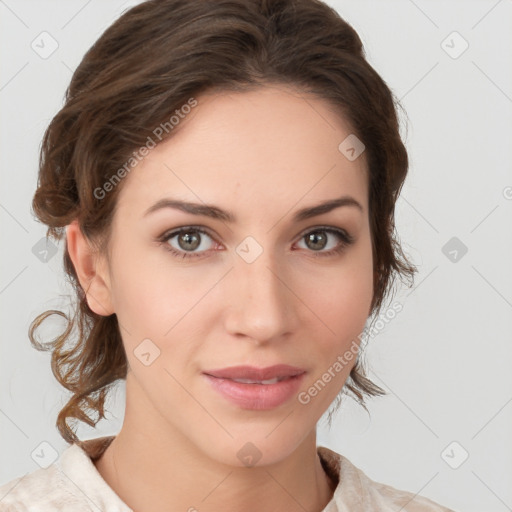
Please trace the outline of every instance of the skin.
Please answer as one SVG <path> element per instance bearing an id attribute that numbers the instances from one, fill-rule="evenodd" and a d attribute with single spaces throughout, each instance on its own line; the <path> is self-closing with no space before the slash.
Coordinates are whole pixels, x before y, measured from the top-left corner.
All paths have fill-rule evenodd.
<path id="1" fill-rule="evenodd" d="M 320 511 L 330 502 L 335 485 L 323 470 L 316 448 L 316 424 L 342 388 L 356 359 L 345 365 L 308 404 L 301 404 L 296 396 L 275 409 L 261 411 L 239 408 L 212 389 L 200 372 L 210 369 L 246 364 L 261 367 L 282 363 L 303 367 L 308 372 L 299 391 L 306 391 L 347 350 L 364 328 L 373 295 L 373 265 L 368 210 L 368 176 L 364 155 L 350 162 L 337 147 L 353 131 L 324 100 L 302 94 L 287 86 L 270 86 L 251 92 L 207 95 L 197 98 L 199 103 L 169 139 L 158 145 L 123 180 L 112 227 L 108 258 L 95 252 L 74 221 L 67 229 L 68 249 L 91 308 L 100 315 L 117 314 L 129 365 L 124 423 L 115 440 L 95 464 L 102 477 L 133 510 L 266 511 Z M 145 210 L 164 197 L 216 205 L 237 215 L 235 224 L 165 208 L 144 217 Z M 164 232 L 185 226 L 201 226 L 211 234 L 201 236 L 200 257 L 184 259 L 172 255 L 164 245 L 189 253 L 177 236 L 166 242 L 156 241 Z M 291 219 L 296 210 L 345 195 L 353 196 L 363 207 L 344 206 L 299 223 Z M 321 226 L 343 229 L 356 239 L 339 254 L 316 256 L 344 243 L 336 234 L 327 234 L 326 247 L 318 249 L 303 236 Z M 250 264 L 235 252 L 247 235 L 253 237 L 264 251 Z M 160 349 L 160 354 L 148 367 L 133 352 L 145 338 Z M 246 467 L 236 454 L 249 441 L 262 453 L 255 467 Z"/>

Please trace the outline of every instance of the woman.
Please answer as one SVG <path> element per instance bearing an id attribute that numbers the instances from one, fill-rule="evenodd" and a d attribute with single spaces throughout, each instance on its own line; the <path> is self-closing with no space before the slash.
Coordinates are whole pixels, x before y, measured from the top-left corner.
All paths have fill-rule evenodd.
<path id="1" fill-rule="evenodd" d="M 129 10 L 98 39 L 74 73 L 63 108 L 50 123 L 43 140 L 38 188 L 33 201 L 34 212 L 56 239 L 66 238 L 65 267 L 77 292 L 77 312 L 52 347 L 52 367 L 59 382 L 74 394 L 58 416 L 57 427 L 69 446 L 56 463 L 0 487 L 4 510 L 33 505 L 42 510 L 174 511 L 179 510 L 443 511 L 450 510 L 424 497 L 374 482 L 342 455 L 316 444 L 316 422 L 343 391 L 365 405 L 364 398 L 385 393 L 365 376 L 359 351 L 367 318 L 378 317 L 396 276 L 413 278 L 415 270 L 403 254 L 394 236 L 394 206 L 407 173 L 408 157 L 400 137 L 393 94 L 365 59 L 361 42 L 354 30 L 332 9 L 318 1 L 209 1 L 149 0 Z M 81 442 L 66 420 L 76 418 L 93 426 L 103 417 L 106 392 L 120 379 L 126 379 L 126 411 L 120 434 Z M 34 347 L 46 349 L 36 341 L 35 330 L 50 314 L 64 314 L 51 310 L 37 317 L 29 331 Z"/>

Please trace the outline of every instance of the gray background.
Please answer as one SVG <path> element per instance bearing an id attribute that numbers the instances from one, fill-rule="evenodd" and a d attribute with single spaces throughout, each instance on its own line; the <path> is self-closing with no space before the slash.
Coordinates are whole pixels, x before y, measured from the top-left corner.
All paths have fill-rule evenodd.
<path id="1" fill-rule="evenodd" d="M 360 33 L 370 61 L 403 103 L 409 117 L 408 130 L 403 132 L 411 161 L 410 173 L 397 206 L 397 227 L 406 252 L 419 268 L 414 289 L 401 289 L 396 296 L 404 308 L 365 348 L 371 376 L 389 395 L 369 401 L 370 416 L 351 400 L 345 401 L 330 430 L 322 420 L 318 430 L 319 443 L 342 453 L 375 480 L 424 495 L 456 510 L 496 512 L 512 511 L 512 388 L 510 370 L 512 351 L 512 168 L 512 1 L 332 0 L 328 2 Z M 1 253 L 0 278 L 1 352 L 0 367 L 0 484 L 39 468 L 34 452 L 49 443 L 58 454 L 66 447 L 54 424 L 67 395 L 51 374 L 49 353 L 39 353 L 30 346 L 27 334 L 29 322 L 43 310 L 62 307 L 69 292 L 62 269 L 62 245 L 42 262 L 41 249 L 46 229 L 32 218 L 29 205 L 36 186 L 38 150 L 44 129 L 60 106 L 73 69 L 97 37 L 122 11 L 138 1 L 106 0 L 0 0 L 0 102 L 1 106 L 0 163 L 1 180 L 0 201 Z M 124 387 L 121 383 L 111 397 L 107 422 L 98 423 L 96 431 L 82 424 L 77 432 L 82 439 L 118 433 L 123 419 Z M 53 38 L 59 47 L 44 59 L 30 45 L 42 52 L 52 50 Z"/>

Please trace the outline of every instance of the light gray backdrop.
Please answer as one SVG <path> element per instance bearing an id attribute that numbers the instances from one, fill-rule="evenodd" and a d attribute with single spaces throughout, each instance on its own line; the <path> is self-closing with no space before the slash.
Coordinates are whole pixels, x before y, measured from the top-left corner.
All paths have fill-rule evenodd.
<path id="1" fill-rule="evenodd" d="M 379 0 L 332 0 L 327 2 L 352 24 L 362 37 L 370 61 L 403 103 L 409 117 L 408 133 L 404 132 L 411 159 L 411 171 L 398 204 L 397 225 L 406 252 L 419 267 L 415 289 L 402 289 L 396 296 L 404 309 L 373 338 L 365 351 L 374 381 L 389 392 L 369 403 L 371 418 L 351 400 L 343 404 L 330 430 L 323 421 L 319 426 L 319 443 L 342 453 L 373 479 L 424 495 L 457 510 L 471 512 L 503 512 L 512 510 L 512 382 L 511 372 L 512 350 L 512 0 Z M 60 107 L 72 72 L 96 38 L 123 10 L 139 2 L 132 0 L 0 0 L 1 103 L 0 166 L 1 178 L 0 201 L 1 251 L 0 282 L 1 348 L 0 373 L 0 484 L 38 468 L 42 462 L 33 453 L 59 454 L 66 446 L 54 424 L 67 395 L 51 374 L 49 353 L 39 353 L 29 345 L 27 327 L 37 313 L 61 305 L 68 290 L 61 267 L 62 245 L 55 254 L 44 246 L 45 228 L 32 218 L 29 205 L 36 185 L 38 150 L 45 127 Z M 98 424 L 96 431 L 82 425 L 77 433 L 84 438 L 118 433 L 123 419 L 124 385 L 118 387 L 109 404 L 109 421 Z"/>

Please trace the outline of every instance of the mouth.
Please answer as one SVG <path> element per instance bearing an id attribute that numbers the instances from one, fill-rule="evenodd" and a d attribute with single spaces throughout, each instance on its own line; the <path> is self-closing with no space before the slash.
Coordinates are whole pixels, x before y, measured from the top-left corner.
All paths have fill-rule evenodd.
<path id="1" fill-rule="evenodd" d="M 243 383 L 270 384 L 305 373 L 304 369 L 297 367 L 283 364 L 279 364 L 263 368 L 259 368 L 250 366 L 236 366 L 202 372 L 207 375 L 218 378 L 228 379 Z"/>
<path id="2" fill-rule="evenodd" d="M 231 403 L 243 409 L 264 410 L 272 409 L 287 402 L 296 394 L 306 372 L 304 369 L 287 365 L 277 365 L 266 368 L 258 368 L 246 366 L 240 366 L 202 372 L 212 387 L 216 391 Z"/>
<path id="3" fill-rule="evenodd" d="M 292 377 L 276 377 L 272 379 L 260 380 L 242 379 L 238 379 L 234 378 L 228 380 L 231 380 L 235 382 L 249 384 L 254 384 L 267 385 L 274 384 L 281 381 Z"/>

